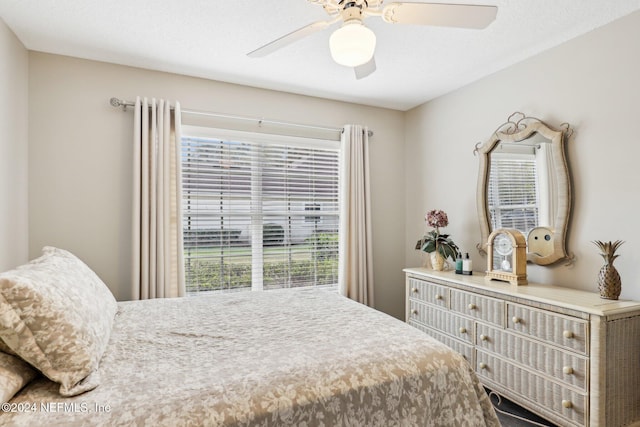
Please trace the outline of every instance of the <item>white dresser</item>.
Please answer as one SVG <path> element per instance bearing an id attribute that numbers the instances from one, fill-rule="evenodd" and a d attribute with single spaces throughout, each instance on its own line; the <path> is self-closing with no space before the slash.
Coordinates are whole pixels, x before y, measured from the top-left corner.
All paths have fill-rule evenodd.
<path id="1" fill-rule="evenodd" d="M 591 426 L 614 427 L 640 423 L 640 302 L 603 300 L 595 293 L 555 286 L 534 284 L 516 287 L 502 282 L 486 283 L 483 274 L 464 276 L 418 268 L 404 269 L 406 276 L 406 318 L 408 323 L 450 346 L 463 355 L 472 365 L 485 386 L 560 426 Z"/>

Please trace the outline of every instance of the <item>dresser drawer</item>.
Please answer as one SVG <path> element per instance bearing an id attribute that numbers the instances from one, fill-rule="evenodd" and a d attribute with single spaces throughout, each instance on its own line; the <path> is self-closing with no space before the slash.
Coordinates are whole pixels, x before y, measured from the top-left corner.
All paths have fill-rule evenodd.
<path id="1" fill-rule="evenodd" d="M 477 348 L 500 355 L 504 359 L 510 360 L 556 379 L 568 385 L 587 391 L 587 383 L 588 363 L 586 358 L 569 351 L 556 348 L 501 329 L 494 328 L 487 325 L 477 324 L 476 328 L 476 344 Z"/>
<path id="2" fill-rule="evenodd" d="M 448 288 L 424 281 L 411 278 L 409 280 L 409 298 L 444 308 L 448 308 L 449 304 L 449 292 Z"/>
<path id="3" fill-rule="evenodd" d="M 448 311 L 442 310 L 414 300 L 409 300 L 409 320 L 413 321 L 440 331 L 453 337 L 469 343 L 473 343 L 473 320 L 456 315 Z"/>
<path id="4" fill-rule="evenodd" d="M 507 307 L 507 328 L 514 331 L 525 334 L 534 338 L 542 340 L 586 355 L 588 346 L 588 322 L 584 320 L 562 315 L 517 304 L 509 303 Z"/>
<path id="5" fill-rule="evenodd" d="M 448 335 L 440 333 L 440 332 L 413 321 L 409 321 L 409 324 L 446 345 L 462 355 L 470 364 L 474 364 L 473 356 L 474 354 L 473 347 L 458 340 Z"/>
<path id="6" fill-rule="evenodd" d="M 450 296 L 451 300 L 451 310 L 466 316 L 492 323 L 501 326 L 504 324 L 504 301 L 471 293 L 458 290 L 451 290 Z"/>
<path id="7" fill-rule="evenodd" d="M 496 383 L 507 389 L 512 393 L 527 401 L 537 408 L 542 408 L 563 420 L 562 425 L 568 422 L 572 425 L 585 425 L 585 415 L 588 402 L 587 396 L 570 389 L 493 355 L 477 350 L 476 355 L 476 371 L 481 380 L 485 378 L 490 382 Z"/>

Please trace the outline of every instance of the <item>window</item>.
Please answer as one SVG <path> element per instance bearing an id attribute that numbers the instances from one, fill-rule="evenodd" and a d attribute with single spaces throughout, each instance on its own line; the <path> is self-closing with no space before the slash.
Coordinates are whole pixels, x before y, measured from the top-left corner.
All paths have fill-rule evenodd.
<path id="1" fill-rule="evenodd" d="M 491 153 L 491 165 L 488 190 L 488 206 L 491 219 L 492 230 L 499 228 L 515 228 L 527 235 L 530 230 L 538 225 L 539 205 L 536 172 L 536 159 L 535 154 Z"/>
<path id="2" fill-rule="evenodd" d="M 339 148 L 337 142 L 207 129 L 203 131 L 193 127 L 185 127 L 182 143 L 184 244 L 187 292 L 192 294 L 205 291 L 234 290 L 255 290 L 311 286 L 337 286 L 338 266 L 338 172 Z"/>

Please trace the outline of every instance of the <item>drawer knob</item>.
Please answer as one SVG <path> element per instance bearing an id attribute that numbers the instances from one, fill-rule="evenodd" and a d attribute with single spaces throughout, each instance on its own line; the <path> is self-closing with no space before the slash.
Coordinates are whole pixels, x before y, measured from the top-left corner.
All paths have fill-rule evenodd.
<path id="1" fill-rule="evenodd" d="M 518 324 L 522 322 L 522 319 L 516 316 L 515 315 L 512 319 L 513 323 Z"/>
<path id="2" fill-rule="evenodd" d="M 461 327 L 460 326 L 459 331 L 461 334 L 465 334 L 467 333 L 467 329 L 465 327 Z"/>
<path id="3" fill-rule="evenodd" d="M 574 371 L 572 367 L 568 366 L 564 366 L 563 369 L 563 373 L 567 375 L 570 375 L 574 373 Z"/>
<path id="4" fill-rule="evenodd" d="M 483 341 L 488 341 L 489 339 L 490 338 L 486 335 L 482 334 L 481 333 L 480 338 Z"/>
<path id="5" fill-rule="evenodd" d="M 418 310 L 416 309 L 412 309 L 411 312 L 411 314 L 416 315 L 418 314 Z"/>
<path id="6" fill-rule="evenodd" d="M 572 402 L 568 400 L 562 400 L 562 406 L 565 408 L 572 408 L 573 406 Z"/>
<path id="7" fill-rule="evenodd" d="M 574 338 L 574 333 L 572 331 L 566 330 L 563 332 L 563 336 L 568 339 Z"/>
<path id="8" fill-rule="evenodd" d="M 470 310 L 474 310 L 478 307 L 475 304 L 471 303 L 468 306 L 468 307 Z"/>
<path id="9" fill-rule="evenodd" d="M 412 288 L 412 292 L 417 294 L 419 292 L 418 289 L 419 288 L 414 288 L 416 287 Z"/>
<path id="10" fill-rule="evenodd" d="M 443 296 L 439 294 L 436 294 L 435 297 L 436 300 L 442 300 L 443 298 Z"/>
<path id="11" fill-rule="evenodd" d="M 487 364 L 483 362 L 482 361 L 479 365 L 479 367 L 482 371 L 483 370 L 487 369 Z"/>

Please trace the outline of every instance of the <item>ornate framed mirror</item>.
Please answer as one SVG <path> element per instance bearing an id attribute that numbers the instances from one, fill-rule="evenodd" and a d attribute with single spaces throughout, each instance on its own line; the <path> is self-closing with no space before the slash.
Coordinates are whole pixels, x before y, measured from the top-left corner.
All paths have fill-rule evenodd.
<path id="1" fill-rule="evenodd" d="M 566 238 L 572 202 L 569 170 L 565 152 L 565 143 L 574 131 L 565 123 L 556 130 L 538 119 L 516 112 L 509 117 L 507 122 L 500 126 L 486 143 L 478 143 L 474 151 L 480 158 L 477 192 L 477 204 L 482 240 L 477 246 L 481 252 L 486 253 L 488 238 L 492 231 L 502 228 L 514 228 L 522 232 L 527 238 L 527 260 L 538 265 L 548 265 L 561 260 L 573 261 L 566 248 Z"/>

